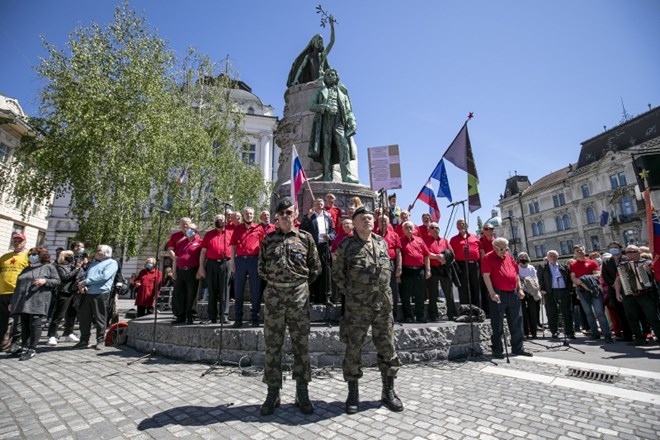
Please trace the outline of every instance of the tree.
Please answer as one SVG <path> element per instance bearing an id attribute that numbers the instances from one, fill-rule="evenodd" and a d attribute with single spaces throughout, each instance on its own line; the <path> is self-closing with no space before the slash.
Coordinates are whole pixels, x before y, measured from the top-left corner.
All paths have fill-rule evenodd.
<path id="1" fill-rule="evenodd" d="M 177 216 L 212 217 L 210 200 L 232 198 L 238 204 L 263 200 L 265 194 L 263 179 L 258 169 L 243 164 L 236 149 L 243 135 L 240 130 L 241 115 L 230 101 L 229 90 L 224 87 L 209 88 L 200 80 L 214 73 L 219 64 L 191 51 L 184 61 L 178 62 L 163 40 L 147 27 L 145 20 L 124 3 L 116 9 L 113 22 L 104 27 L 94 23 L 90 27 L 78 27 L 71 33 L 64 51 L 43 40 L 47 55 L 37 68 L 38 75 L 46 82 L 41 92 L 40 117 L 30 121 L 40 134 L 34 139 L 26 138 L 16 151 L 10 166 L 0 171 L 0 181 L 4 191 L 11 182 L 16 197 L 44 202 L 54 194 L 60 196 L 67 193 L 71 195 L 70 212 L 79 222 L 78 237 L 91 244 L 108 243 L 123 246 L 128 256 L 135 255 L 145 232 L 153 232 L 158 213 L 149 208 L 168 205 L 172 213 L 168 224 L 175 224 Z M 188 177 L 183 184 L 177 186 L 176 181 L 183 169 Z M 200 101 L 202 90 L 206 101 Z M 231 72 L 225 67 L 227 79 Z"/>

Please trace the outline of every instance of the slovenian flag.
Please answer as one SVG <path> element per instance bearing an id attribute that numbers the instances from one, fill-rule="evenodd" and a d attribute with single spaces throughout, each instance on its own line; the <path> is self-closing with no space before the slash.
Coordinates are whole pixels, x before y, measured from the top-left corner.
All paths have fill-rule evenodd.
<path id="1" fill-rule="evenodd" d="M 429 206 L 429 213 L 433 222 L 438 222 L 440 219 L 440 212 L 433 189 L 431 183 L 431 178 L 429 178 L 417 197 L 420 200 L 425 203 Z"/>
<path id="2" fill-rule="evenodd" d="M 304 184 L 307 180 L 307 177 L 301 163 L 300 158 L 294 145 L 292 145 L 291 158 L 291 201 L 296 208 L 298 205 L 297 195 Z"/>

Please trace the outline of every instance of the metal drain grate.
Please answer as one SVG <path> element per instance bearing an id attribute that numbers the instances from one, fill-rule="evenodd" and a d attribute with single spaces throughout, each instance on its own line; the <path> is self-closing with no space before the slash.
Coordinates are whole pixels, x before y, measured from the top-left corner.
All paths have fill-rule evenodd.
<path id="1" fill-rule="evenodd" d="M 614 374 L 609 373 L 605 373 L 600 371 L 587 370 L 576 368 L 571 368 L 569 367 L 567 376 L 573 377 L 604 382 L 609 383 L 613 383 L 619 376 Z"/>

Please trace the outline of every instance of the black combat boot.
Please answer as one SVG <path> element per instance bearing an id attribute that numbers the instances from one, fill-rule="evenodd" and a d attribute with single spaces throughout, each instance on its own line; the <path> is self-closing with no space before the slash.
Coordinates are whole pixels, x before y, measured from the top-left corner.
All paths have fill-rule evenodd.
<path id="1" fill-rule="evenodd" d="M 280 406 L 280 399 L 279 388 L 275 387 L 268 387 L 268 393 L 266 399 L 261 407 L 260 413 L 262 416 L 273 415 L 275 408 Z"/>
<path id="2" fill-rule="evenodd" d="M 394 390 L 394 377 L 392 376 L 382 375 L 383 387 L 382 391 L 381 400 L 391 411 L 398 412 L 403 411 L 403 405 L 401 401 L 396 394 Z"/>
<path id="3" fill-rule="evenodd" d="M 309 398 L 308 391 L 308 383 L 298 380 L 296 386 L 296 394 L 295 405 L 299 407 L 301 412 L 304 414 L 312 414 L 314 411 L 314 407 L 312 403 Z"/>
<path id="4" fill-rule="evenodd" d="M 345 403 L 345 410 L 346 414 L 354 414 L 358 412 L 359 396 L 359 389 L 357 380 L 348 381 L 348 388 L 349 390 L 347 399 Z"/>

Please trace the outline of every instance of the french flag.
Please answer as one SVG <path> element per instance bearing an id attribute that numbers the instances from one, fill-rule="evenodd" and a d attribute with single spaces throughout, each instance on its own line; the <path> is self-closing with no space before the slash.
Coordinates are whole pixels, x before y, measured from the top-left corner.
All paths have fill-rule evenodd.
<path id="1" fill-rule="evenodd" d="M 431 178 L 429 178 L 417 197 L 420 200 L 425 203 L 429 206 L 429 213 L 433 222 L 438 222 L 440 219 L 440 212 L 433 189 L 431 183 Z"/>
<path id="2" fill-rule="evenodd" d="M 298 204 L 297 196 L 304 183 L 308 180 L 304 170 L 297 151 L 295 145 L 292 145 L 291 160 L 291 199 L 292 203 L 296 208 Z"/>

